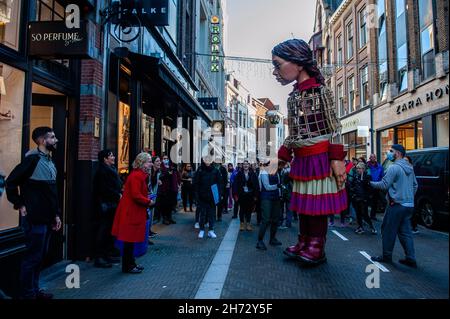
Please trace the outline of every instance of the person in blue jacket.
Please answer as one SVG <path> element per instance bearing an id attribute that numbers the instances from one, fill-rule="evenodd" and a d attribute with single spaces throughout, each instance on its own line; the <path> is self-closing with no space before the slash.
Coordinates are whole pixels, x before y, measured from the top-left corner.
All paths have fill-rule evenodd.
<path id="1" fill-rule="evenodd" d="M 377 220 L 376 215 L 378 212 L 382 211 L 384 200 L 383 202 L 384 193 L 377 189 L 371 188 L 369 196 L 369 201 L 371 209 L 370 214 L 370 218 L 373 220 Z M 367 163 L 369 171 L 370 171 L 371 181 L 378 182 L 382 180 L 384 173 L 383 166 L 377 162 L 377 158 L 375 154 L 371 154 Z"/>

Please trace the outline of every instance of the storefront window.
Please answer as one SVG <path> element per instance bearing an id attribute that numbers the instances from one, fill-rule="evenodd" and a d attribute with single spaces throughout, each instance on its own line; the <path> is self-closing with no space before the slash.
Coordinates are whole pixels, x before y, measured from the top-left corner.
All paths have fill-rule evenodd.
<path id="1" fill-rule="evenodd" d="M 4 180 L 11 172 L 14 167 L 21 161 L 22 138 L 22 124 L 24 96 L 25 73 L 21 71 L 4 64 L 0 63 L 0 156 L 0 178 Z M 19 219 L 17 211 L 13 209 L 13 205 L 7 200 L 4 188 L 0 185 L 0 231 L 6 229 L 17 227 Z"/>
<path id="2" fill-rule="evenodd" d="M 380 135 L 380 150 L 381 152 L 380 157 L 383 161 L 384 160 L 386 156 L 386 154 L 391 148 L 394 143 L 394 129 L 392 128 L 382 131 Z"/>
<path id="3" fill-rule="evenodd" d="M 415 130 L 414 123 L 408 123 L 397 127 L 397 143 L 403 145 L 407 151 L 415 149 Z"/>
<path id="4" fill-rule="evenodd" d="M 18 51 L 19 47 L 20 39 L 20 28 L 21 16 L 20 12 L 21 6 L 21 0 L 0 0 L 0 43 L 17 51 Z"/>
<path id="5" fill-rule="evenodd" d="M 118 123 L 118 161 L 117 159 L 119 174 L 125 174 L 129 172 L 129 153 L 130 131 L 130 105 L 121 101 L 119 102 Z"/>
<path id="6" fill-rule="evenodd" d="M 141 140 L 142 150 L 145 152 L 149 152 L 151 155 L 155 151 L 154 138 L 155 123 L 155 119 L 154 118 L 143 113 L 142 116 L 142 125 Z"/>
<path id="7" fill-rule="evenodd" d="M 437 146 L 440 147 L 449 146 L 449 112 L 447 112 L 436 115 L 436 130 Z"/>
<path id="8" fill-rule="evenodd" d="M 420 120 L 416 122 L 417 130 L 417 134 L 416 139 L 417 143 L 416 147 L 417 149 L 421 149 L 424 147 L 423 144 L 423 124 L 422 120 Z"/>

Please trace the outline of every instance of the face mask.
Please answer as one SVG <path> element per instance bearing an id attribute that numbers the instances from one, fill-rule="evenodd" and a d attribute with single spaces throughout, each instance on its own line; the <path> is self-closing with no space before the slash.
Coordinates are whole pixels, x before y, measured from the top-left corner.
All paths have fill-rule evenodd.
<path id="1" fill-rule="evenodd" d="M 169 166 L 169 160 L 163 160 L 163 164 L 167 167 Z"/>
<path id="2" fill-rule="evenodd" d="M 388 160 L 393 161 L 394 161 L 395 158 L 394 153 L 390 152 L 388 152 L 387 155 L 386 154 Z"/>

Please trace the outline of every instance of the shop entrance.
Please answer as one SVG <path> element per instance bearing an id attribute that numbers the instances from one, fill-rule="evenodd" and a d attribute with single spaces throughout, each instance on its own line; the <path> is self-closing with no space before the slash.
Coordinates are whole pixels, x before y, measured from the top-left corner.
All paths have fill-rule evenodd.
<path id="1" fill-rule="evenodd" d="M 57 180 L 59 209 L 61 210 L 63 224 L 66 224 L 66 211 L 65 207 L 66 191 L 66 140 L 67 142 L 66 131 L 67 97 L 60 93 L 44 87 L 33 82 L 32 105 L 30 115 L 30 149 L 37 147 L 31 138 L 31 133 L 36 127 L 43 126 L 48 126 L 53 128 L 58 141 L 56 153 L 52 155 L 57 171 Z M 48 266 L 61 260 L 67 256 L 65 252 L 64 239 L 66 235 L 66 230 L 64 228 L 58 232 L 53 232 L 50 241 L 48 254 L 44 262 L 44 266 Z"/>

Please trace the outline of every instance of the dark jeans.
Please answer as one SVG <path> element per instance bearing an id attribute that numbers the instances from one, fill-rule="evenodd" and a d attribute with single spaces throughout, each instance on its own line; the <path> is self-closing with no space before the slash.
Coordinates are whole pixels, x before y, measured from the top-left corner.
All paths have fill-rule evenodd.
<path id="1" fill-rule="evenodd" d="M 254 207 L 254 200 L 252 196 L 245 195 L 241 195 L 239 199 L 239 203 L 240 209 L 239 214 L 240 222 L 245 222 L 250 223 L 251 221 L 251 217 L 252 211 Z"/>
<path id="2" fill-rule="evenodd" d="M 122 270 L 123 272 L 127 272 L 134 268 L 136 264 L 134 256 L 134 243 L 128 242 L 123 242 L 123 246 L 122 265 Z"/>
<path id="3" fill-rule="evenodd" d="M 257 222 L 259 225 L 262 221 L 262 215 L 261 204 L 261 200 L 258 198 L 256 202 L 255 208 L 256 212 Z"/>
<path id="4" fill-rule="evenodd" d="M 208 203 L 200 201 L 199 201 L 197 209 L 200 209 L 200 230 L 204 230 L 206 225 L 204 224 L 209 223 L 208 231 L 209 230 L 213 230 L 214 228 L 215 219 L 216 211 L 216 206 L 213 204 Z"/>
<path id="5" fill-rule="evenodd" d="M 43 259 L 47 252 L 51 233 L 50 227 L 47 225 L 33 225 L 28 222 L 28 218 L 26 216 L 21 218 L 21 226 L 23 227 L 25 235 L 25 243 L 27 249 L 23 257 L 21 265 L 20 282 L 20 294 L 22 298 L 34 298 L 39 291 L 39 279 L 41 270 L 41 266 Z"/>
<path id="6" fill-rule="evenodd" d="M 362 228 L 363 228 L 363 219 L 373 229 L 373 225 L 371 220 L 368 214 L 368 205 L 367 201 L 363 200 L 353 200 L 352 202 L 353 206 L 355 209 L 357 218 L 358 226 Z"/>
<path id="7" fill-rule="evenodd" d="M 98 222 L 98 226 L 95 245 L 96 249 L 95 258 L 105 258 L 110 257 L 114 249 L 114 238 L 111 234 L 112 227 L 114 219 L 115 210 L 112 210 L 101 214 L 100 219 Z"/>
<path id="8" fill-rule="evenodd" d="M 261 204 L 262 222 L 259 229 L 258 236 L 258 240 L 261 241 L 263 240 L 265 235 L 266 230 L 270 225 L 270 240 L 275 239 L 277 230 L 280 216 L 280 208 L 281 210 L 280 200 L 266 200 L 261 200 Z"/>
<path id="9" fill-rule="evenodd" d="M 190 210 L 192 210 L 193 200 L 193 189 L 191 184 L 190 183 L 186 183 L 182 185 L 181 195 L 182 195 L 183 206 L 186 211 L 187 207 L 187 203 L 189 202 L 189 206 Z"/>
<path id="10" fill-rule="evenodd" d="M 414 208 L 405 207 L 398 204 L 394 205 L 389 205 L 386 210 L 381 227 L 382 236 L 383 256 L 388 260 L 392 259 L 392 255 L 397 235 L 405 253 L 407 259 L 416 261 L 412 230 L 411 229 L 411 218 L 414 212 Z"/>
<path id="11" fill-rule="evenodd" d="M 222 214 L 228 212 L 228 200 L 229 188 L 225 188 L 224 190 L 224 194 L 223 198 L 219 203 L 217 213 L 217 218 L 220 219 L 222 218 Z"/>

